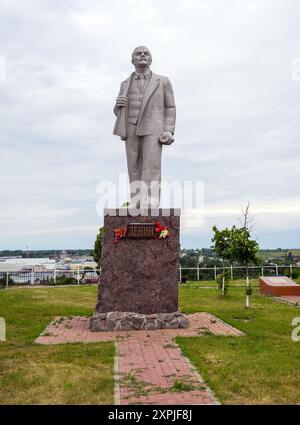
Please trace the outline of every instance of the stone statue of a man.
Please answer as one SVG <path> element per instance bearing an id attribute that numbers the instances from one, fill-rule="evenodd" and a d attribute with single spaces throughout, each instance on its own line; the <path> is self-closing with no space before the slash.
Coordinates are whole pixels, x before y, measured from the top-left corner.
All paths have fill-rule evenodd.
<path id="1" fill-rule="evenodd" d="M 174 140 L 175 123 L 176 113 L 174 97 L 171 83 L 167 77 L 155 74 L 150 69 L 152 58 L 149 49 L 143 45 L 134 49 L 131 61 L 136 70 L 121 84 L 120 91 L 116 101 L 114 112 L 117 118 L 113 134 L 120 136 L 125 141 L 127 162 L 131 191 L 131 199 L 130 208 L 159 208 L 160 197 L 161 165 L 162 144 L 171 144 Z"/>

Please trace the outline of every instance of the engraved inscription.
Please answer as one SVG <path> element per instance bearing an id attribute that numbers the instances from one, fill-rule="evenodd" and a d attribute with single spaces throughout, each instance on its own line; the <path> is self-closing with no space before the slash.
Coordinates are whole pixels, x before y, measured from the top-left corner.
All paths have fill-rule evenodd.
<path id="1" fill-rule="evenodd" d="M 127 238 L 131 238 L 148 239 L 153 238 L 155 234 L 154 231 L 155 226 L 154 223 L 129 223 L 127 227 Z"/>

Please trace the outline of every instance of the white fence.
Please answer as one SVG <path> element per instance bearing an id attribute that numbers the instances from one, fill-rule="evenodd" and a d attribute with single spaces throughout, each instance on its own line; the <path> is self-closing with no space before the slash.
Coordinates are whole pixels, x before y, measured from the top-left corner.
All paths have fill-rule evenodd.
<path id="1" fill-rule="evenodd" d="M 35 271 L 33 268 L 32 270 L 8 272 L 2 271 L 0 273 L 0 286 L 5 287 L 13 285 L 63 285 L 78 284 L 76 285 L 91 283 L 97 283 L 99 276 L 96 269 L 94 270 L 66 270 L 56 269 L 49 271 Z"/>
<path id="2" fill-rule="evenodd" d="M 273 265 L 253 266 L 249 266 L 249 275 L 255 277 L 270 275 L 278 276 L 281 275 L 288 274 L 291 276 L 296 269 L 300 270 L 300 266 L 296 265 L 283 265 L 271 264 Z M 211 277 L 204 280 L 217 280 L 217 275 L 223 272 L 223 266 L 203 267 L 199 267 L 201 266 L 191 268 L 187 267 L 183 267 L 179 266 L 179 281 L 181 282 L 184 277 L 185 271 L 193 270 L 195 280 L 200 281 L 204 271 L 206 276 L 210 276 Z M 226 266 L 225 270 L 230 270 L 231 280 L 246 277 L 246 266 Z"/>
<path id="3" fill-rule="evenodd" d="M 74 270 L 66 270 L 58 269 L 50 271 L 38 271 L 32 270 L 10 272 L 12 271 L 0 271 L 0 287 L 6 287 L 16 285 L 71 285 L 90 284 L 98 282 L 100 272 L 96 269 L 90 270 L 84 270 L 80 269 Z M 189 281 L 216 280 L 218 274 L 222 273 L 223 268 L 219 266 L 207 267 L 184 267 L 180 266 L 178 272 L 178 278 L 179 282 Z M 290 265 L 276 265 L 252 266 L 249 267 L 249 271 L 250 277 L 257 278 L 266 275 L 277 276 L 285 274 L 292 276 L 294 271 L 298 269 L 300 275 L 300 266 Z M 245 278 L 246 270 L 244 266 L 228 266 L 224 269 L 230 270 L 231 280 Z"/>

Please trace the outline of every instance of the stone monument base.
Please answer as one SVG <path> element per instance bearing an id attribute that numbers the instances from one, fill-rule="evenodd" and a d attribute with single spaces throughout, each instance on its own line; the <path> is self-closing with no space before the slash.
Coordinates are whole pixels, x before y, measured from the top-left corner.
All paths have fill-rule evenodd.
<path id="1" fill-rule="evenodd" d="M 180 210 L 172 209 L 162 209 L 147 211 L 138 210 L 132 211 L 125 208 L 104 211 L 104 230 L 101 263 L 101 273 L 99 282 L 98 301 L 94 314 L 90 322 L 90 330 L 95 331 L 173 329 L 189 327 L 188 318 L 178 311 L 178 283 L 180 242 L 179 244 L 180 221 Z M 116 230 L 119 235 L 121 230 L 125 232 L 125 238 L 116 238 Z M 168 233 L 163 239 L 159 237 L 161 230 Z"/>
<path id="2" fill-rule="evenodd" d="M 186 328 L 190 325 L 186 315 L 179 312 L 169 313 L 141 314 L 140 313 L 112 311 L 114 312 L 102 313 L 95 313 L 90 320 L 90 330 L 96 332 L 102 331 L 135 330 L 145 330 L 168 329 Z"/>
<path id="3" fill-rule="evenodd" d="M 121 209 L 104 211 L 104 231 L 98 297 L 95 313 L 124 312 L 133 312 L 145 315 L 161 313 L 172 313 L 178 311 L 179 253 L 180 249 L 179 237 L 180 225 L 180 211 L 174 209 L 166 210 L 162 209 L 135 216 L 131 215 L 126 207 Z M 116 243 L 115 238 L 115 229 L 126 228 L 131 225 L 140 227 L 149 226 L 153 231 L 156 221 L 168 228 L 170 235 L 167 239 L 157 239 L 138 234 L 131 237 L 128 229 L 128 236 Z"/>

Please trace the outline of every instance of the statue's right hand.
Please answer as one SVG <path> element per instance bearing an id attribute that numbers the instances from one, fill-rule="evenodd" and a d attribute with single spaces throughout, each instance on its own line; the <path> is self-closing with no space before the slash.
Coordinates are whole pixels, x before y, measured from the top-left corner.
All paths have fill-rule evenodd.
<path id="1" fill-rule="evenodd" d="M 128 97 L 124 95 L 119 95 L 121 96 L 118 96 L 116 100 L 116 104 L 119 108 L 126 107 L 128 102 Z"/>

